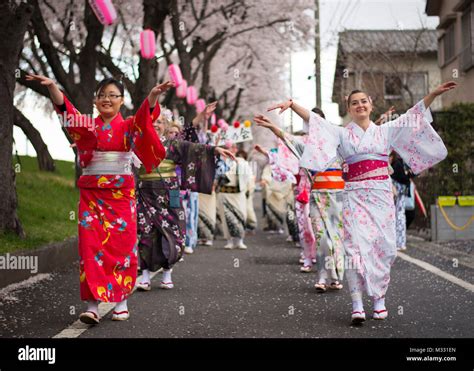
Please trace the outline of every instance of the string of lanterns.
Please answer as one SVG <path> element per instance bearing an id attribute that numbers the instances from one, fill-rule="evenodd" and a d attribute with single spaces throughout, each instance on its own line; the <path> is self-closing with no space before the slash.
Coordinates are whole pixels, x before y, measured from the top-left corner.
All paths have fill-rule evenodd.
<path id="1" fill-rule="evenodd" d="M 195 106 L 197 113 L 203 112 L 206 107 L 206 103 L 204 99 L 198 97 L 196 89 L 193 85 L 188 85 L 187 81 L 183 78 L 180 68 L 177 64 L 170 64 L 168 67 L 168 72 L 172 81 L 174 82 L 176 90 L 176 96 L 181 99 L 186 99 L 187 104 Z M 117 13 L 111 0 L 89 0 L 89 3 L 98 20 L 105 26 L 109 26 L 115 22 L 117 18 Z M 140 34 L 140 48 L 141 56 L 145 59 L 154 59 L 156 51 L 156 39 L 154 31 L 150 29 L 145 29 Z M 229 129 L 229 124 L 223 119 L 216 120 L 216 114 L 211 115 L 211 125 L 210 132 L 217 133 L 219 129 L 225 132 Z M 245 120 L 243 124 L 245 128 L 249 128 L 252 124 L 250 120 Z M 232 125 L 237 130 L 242 124 L 238 121 L 234 121 Z"/>

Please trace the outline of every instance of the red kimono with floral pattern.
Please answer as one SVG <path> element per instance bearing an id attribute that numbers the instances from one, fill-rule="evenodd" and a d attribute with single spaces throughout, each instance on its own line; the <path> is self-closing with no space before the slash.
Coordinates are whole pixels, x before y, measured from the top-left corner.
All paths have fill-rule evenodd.
<path id="1" fill-rule="evenodd" d="M 119 302 L 127 298 L 135 284 L 137 273 L 137 232 L 135 187 L 133 175 L 118 175 L 102 174 L 100 175 L 84 175 L 79 178 L 78 185 L 80 192 L 78 229 L 80 265 L 80 294 L 82 300 L 99 300 L 105 302 Z M 107 125 L 100 117 L 94 119 L 79 112 L 65 96 L 65 105 L 61 107 L 55 106 L 56 111 L 63 116 L 62 122 L 66 124 L 67 130 L 77 146 L 80 164 L 85 169 L 93 157 L 93 151 L 110 151 L 127 152 L 133 150 L 149 172 L 156 168 L 165 156 L 165 150 L 152 125 L 148 98 L 144 101 L 134 117 L 124 120 L 120 113 Z"/>

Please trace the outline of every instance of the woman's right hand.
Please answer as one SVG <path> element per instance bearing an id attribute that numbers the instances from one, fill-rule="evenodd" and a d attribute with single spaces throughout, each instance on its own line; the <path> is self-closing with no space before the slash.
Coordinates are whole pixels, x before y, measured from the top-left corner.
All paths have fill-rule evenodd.
<path id="1" fill-rule="evenodd" d="M 59 88 L 53 80 L 45 76 L 33 74 L 29 74 L 25 76 L 27 81 L 35 81 L 40 82 L 40 84 L 47 87 L 51 98 L 54 104 L 61 106 L 64 104 L 64 98 L 63 94 Z"/>
<path id="2" fill-rule="evenodd" d="M 259 114 L 254 116 L 254 119 L 258 126 L 269 128 L 275 127 L 276 125 L 272 122 L 266 116 Z"/>
<path id="3" fill-rule="evenodd" d="M 37 81 L 41 83 L 41 85 L 43 85 L 49 87 L 55 85 L 55 82 L 51 79 L 45 76 L 32 74 L 28 74 L 27 76 L 26 74 L 26 80 L 29 81 Z"/>

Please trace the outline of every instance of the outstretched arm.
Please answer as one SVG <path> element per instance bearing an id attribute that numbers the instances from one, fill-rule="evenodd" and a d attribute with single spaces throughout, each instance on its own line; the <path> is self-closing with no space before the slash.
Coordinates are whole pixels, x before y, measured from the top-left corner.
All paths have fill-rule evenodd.
<path id="1" fill-rule="evenodd" d="M 444 93 L 457 87 L 457 83 L 453 81 L 449 81 L 440 85 L 426 96 L 425 96 L 423 100 L 426 108 L 428 108 L 432 103 L 436 97 L 443 94 Z"/>
<path id="2" fill-rule="evenodd" d="M 280 108 L 279 114 L 283 113 L 283 112 L 289 108 L 290 108 L 299 116 L 305 121 L 309 121 L 310 117 L 310 111 L 294 102 L 292 99 L 290 99 L 284 102 L 273 106 L 267 109 L 267 112 Z"/>
<path id="3" fill-rule="evenodd" d="M 64 105 L 64 99 L 63 94 L 59 88 L 54 82 L 53 80 L 44 76 L 40 75 L 31 74 L 26 76 L 26 80 L 31 81 L 37 81 L 41 83 L 41 85 L 42 85 L 46 86 L 49 92 L 51 99 L 55 105 L 60 106 Z"/>
<path id="4" fill-rule="evenodd" d="M 283 139 L 285 135 L 285 133 L 282 129 L 272 122 L 266 116 L 262 115 L 259 114 L 254 117 L 254 119 L 258 126 L 263 127 L 264 127 L 271 130 L 276 136 Z"/>

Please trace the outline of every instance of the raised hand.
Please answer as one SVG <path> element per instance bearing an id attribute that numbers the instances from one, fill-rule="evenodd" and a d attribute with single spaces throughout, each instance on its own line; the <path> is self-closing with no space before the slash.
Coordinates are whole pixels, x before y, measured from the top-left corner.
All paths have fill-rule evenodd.
<path id="1" fill-rule="evenodd" d="M 446 82 L 440 85 L 433 91 L 432 92 L 433 95 L 438 96 L 450 90 L 454 89 L 458 86 L 456 82 L 452 81 L 448 81 L 450 82 Z"/>
<path id="2" fill-rule="evenodd" d="M 60 106 L 64 103 L 64 99 L 63 94 L 59 88 L 53 80 L 45 76 L 33 74 L 29 74 L 25 77 L 27 81 L 35 81 L 40 82 L 41 85 L 46 86 L 49 92 L 51 98 L 54 104 Z"/>
<path id="3" fill-rule="evenodd" d="M 426 107 L 428 108 L 437 96 L 441 95 L 446 92 L 455 88 L 458 86 L 456 82 L 452 81 L 448 81 L 450 82 L 445 82 L 440 85 L 426 96 L 423 98 L 425 106 Z"/>
<path id="4" fill-rule="evenodd" d="M 149 94 L 148 99 L 151 107 L 155 107 L 158 98 L 161 94 L 165 92 L 176 85 L 172 82 L 168 80 L 167 82 L 159 84 L 152 88 Z"/>
<path id="5" fill-rule="evenodd" d="M 27 81 L 37 81 L 41 83 L 41 85 L 48 86 L 55 85 L 55 82 L 51 79 L 45 76 L 33 74 L 29 74 L 25 77 Z"/>
<path id="6" fill-rule="evenodd" d="M 290 100 L 277 104 L 267 109 L 267 113 L 271 111 L 279 108 L 280 109 L 279 114 L 281 114 L 286 110 L 291 107 L 291 106 L 293 102 L 290 98 Z"/>
<path id="7" fill-rule="evenodd" d="M 219 147 L 215 147 L 215 153 L 220 155 L 221 156 L 225 158 L 229 158 L 235 161 L 236 161 L 236 159 L 233 153 L 230 151 L 226 149 Z"/>
<path id="8" fill-rule="evenodd" d="M 380 125 L 384 123 L 390 118 L 391 114 L 395 112 L 395 106 L 391 106 L 387 111 L 378 118 L 375 122 L 376 125 Z"/>
<path id="9" fill-rule="evenodd" d="M 217 106 L 217 101 L 213 102 L 212 102 L 208 104 L 207 103 L 205 110 L 203 111 L 205 116 L 205 118 L 206 120 L 210 118 L 215 110 Z"/>
<path id="10" fill-rule="evenodd" d="M 259 114 L 254 116 L 254 119 L 258 126 L 269 128 L 275 127 L 276 125 L 269 120 L 266 116 Z"/>

